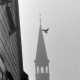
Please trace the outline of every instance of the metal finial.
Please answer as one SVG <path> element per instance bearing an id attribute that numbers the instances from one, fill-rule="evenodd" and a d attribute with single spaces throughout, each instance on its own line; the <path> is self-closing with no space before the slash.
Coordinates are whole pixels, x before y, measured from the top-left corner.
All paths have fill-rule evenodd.
<path id="1" fill-rule="evenodd" d="M 41 13 L 40 15 L 40 25 L 41 23 Z"/>

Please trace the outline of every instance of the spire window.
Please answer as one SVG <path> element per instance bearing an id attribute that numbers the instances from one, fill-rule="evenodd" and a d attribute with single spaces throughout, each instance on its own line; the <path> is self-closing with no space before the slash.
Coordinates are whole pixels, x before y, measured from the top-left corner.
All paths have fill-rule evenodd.
<path id="1" fill-rule="evenodd" d="M 41 67 L 41 73 L 44 73 L 44 67 Z"/>
<path id="2" fill-rule="evenodd" d="M 48 73 L 48 66 L 46 66 L 46 73 Z"/>
<path id="3" fill-rule="evenodd" d="M 37 75 L 39 72 L 39 67 L 37 67 Z"/>

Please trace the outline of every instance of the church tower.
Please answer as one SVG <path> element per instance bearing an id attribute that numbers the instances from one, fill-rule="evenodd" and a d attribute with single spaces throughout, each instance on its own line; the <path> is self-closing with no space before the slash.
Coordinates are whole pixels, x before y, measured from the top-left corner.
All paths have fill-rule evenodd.
<path id="1" fill-rule="evenodd" d="M 36 75 L 36 80 L 49 80 L 49 62 L 46 51 L 44 40 L 41 26 L 41 18 L 40 20 L 40 24 L 39 35 L 38 40 L 37 51 L 36 58 L 34 62 L 35 62 L 35 68 L 36 72 L 35 77 Z"/>

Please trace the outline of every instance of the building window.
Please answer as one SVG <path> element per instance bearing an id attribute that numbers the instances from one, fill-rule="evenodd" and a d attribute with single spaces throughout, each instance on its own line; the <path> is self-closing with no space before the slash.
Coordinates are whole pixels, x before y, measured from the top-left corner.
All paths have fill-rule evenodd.
<path id="1" fill-rule="evenodd" d="M 14 80 L 12 75 L 11 72 L 7 71 L 6 72 L 6 80 Z"/>
<path id="2" fill-rule="evenodd" d="M 9 3 L 13 1 L 9 0 L 0 0 L 0 5 L 8 4 Z"/>
<path id="3" fill-rule="evenodd" d="M 41 73 L 44 73 L 44 67 L 41 67 Z"/>
<path id="4" fill-rule="evenodd" d="M 7 17 L 8 17 L 9 29 L 9 35 L 12 35 L 16 30 L 16 29 L 12 15 L 11 10 L 11 9 L 8 5 L 6 8 Z"/>

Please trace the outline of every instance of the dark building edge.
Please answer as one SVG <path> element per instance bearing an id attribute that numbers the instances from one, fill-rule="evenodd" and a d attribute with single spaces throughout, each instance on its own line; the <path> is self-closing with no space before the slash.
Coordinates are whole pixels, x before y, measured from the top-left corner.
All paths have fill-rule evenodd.
<path id="1" fill-rule="evenodd" d="M 19 13 L 19 5 L 18 0 L 15 0 L 15 11 L 16 17 L 15 15 L 16 19 L 15 18 L 16 22 L 16 25 L 18 29 L 17 28 L 17 33 L 16 37 L 17 35 L 17 41 L 18 51 L 19 59 L 18 57 L 19 61 L 19 65 L 20 71 L 21 80 L 28 80 L 28 75 L 24 72 L 23 67 L 23 63 L 22 50 L 21 37 L 20 22 Z M 24 77 L 23 78 L 23 76 L 24 76 Z"/>

